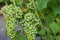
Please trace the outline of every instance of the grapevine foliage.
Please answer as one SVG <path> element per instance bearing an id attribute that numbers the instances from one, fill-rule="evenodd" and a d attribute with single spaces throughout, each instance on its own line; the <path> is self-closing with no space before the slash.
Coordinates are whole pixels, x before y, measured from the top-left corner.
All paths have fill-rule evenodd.
<path id="1" fill-rule="evenodd" d="M 4 2 L 2 1 L 4 0 L 0 0 L 0 3 Z"/>
<path id="2" fill-rule="evenodd" d="M 17 26 L 15 25 L 17 25 L 17 21 L 20 23 L 24 33 L 27 38 L 26 40 L 35 40 L 35 38 L 37 35 L 35 34 L 38 34 L 41 38 L 41 40 L 60 40 L 59 36 L 60 38 L 60 28 L 59 30 L 60 26 L 60 0 L 10 0 L 12 3 L 10 5 L 6 5 L 2 8 L 2 12 L 3 11 L 5 15 L 6 25 L 7 35 L 11 37 L 12 37 L 13 40 L 14 40 L 14 37 L 15 39 L 18 34 L 16 36 L 16 33 L 14 31 Z M 24 38 L 23 36 L 22 38 Z M 18 38 L 18 40 L 19 40 L 19 39 Z M 22 39 L 21 38 L 21 40 L 22 40 Z"/>

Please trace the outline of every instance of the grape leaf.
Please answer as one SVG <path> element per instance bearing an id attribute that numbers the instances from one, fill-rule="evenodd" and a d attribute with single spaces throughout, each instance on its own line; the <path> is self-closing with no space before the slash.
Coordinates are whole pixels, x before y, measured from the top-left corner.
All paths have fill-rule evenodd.
<path id="1" fill-rule="evenodd" d="M 54 22 L 53 21 L 50 25 L 51 30 L 53 33 L 54 34 L 55 34 L 60 31 L 60 26 L 58 26 L 58 24 Z"/>
<path id="2" fill-rule="evenodd" d="M 37 3 L 36 5 L 36 9 L 39 11 L 40 11 L 47 7 L 47 5 L 49 1 L 50 0 L 37 0 L 38 5 Z"/>
<path id="3" fill-rule="evenodd" d="M 55 16 L 57 16 L 57 14 L 60 14 L 60 6 L 56 6 L 58 7 L 54 7 L 53 10 Z"/>
<path id="4" fill-rule="evenodd" d="M 60 26 L 60 14 L 56 19 L 58 25 Z"/>
<path id="5" fill-rule="evenodd" d="M 44 36 L 45 34 L 45 30 L 43 29 L 39 31 L 40 36 Z"/>
<path id="6" fill-rule="evenodd" d="M 15 0 L 16 4 L 16 5 L 20 5 L 21 2 L 22 4 L 22 0 Z"/>
<path id="7" fill-rule="evenodd" d="M 58 6 L 57 1 L 58 0 L 50 0 L 48 4 L 48 6 L 53 8 L 54 7 Z"/>
<path id="8" fill-rule="evenodd" d="M 57 35 L 56 40 L 60 40 L 60 36 L 58 36 Z"/>
<path id="9" fill-rule="evenodd" d="M 60 5 L 58 3 L 59 0 L 58 1 L 56 0 L 50 0 L 48 4 L 48 6 L 52 8 L 54 15 L 57 16 L 57 14 L 60 14 Z"/>
<path id="10" fill-rule="evenodd" d="M 60 0 L 58 0 L 59 6 L 60 4 Z"/>
<path id="11" fill-rule="evenodd" d="M 2 1 L 4 0 L 0 0 L 0 3 L 4 2 Z"/>
<path id="12" fill-rule="evenodd" d="M 54 21 L 55 17 L 54 15 L 50 14 L 51 15 L 47 15 L 45 18 L 45 24 L 44 22 L 45 26 L 48 26 Z"/>
<path id="13" fill-rule="evenodd" d="M 19 30 L 18 32 L 17 30 L 16 35 L 16 36 L 10 40 L 27 40 L 26 36 L 25 35 L 21 35 Z"/>
<path id="14" fill-rule="evenodd" d="M 19 4 L 23 1 L 21 0 L 15 0 L 16 5 L 21 5 Z M 9 0 L 12 2 L 13 2 L 13 0 Z"/>

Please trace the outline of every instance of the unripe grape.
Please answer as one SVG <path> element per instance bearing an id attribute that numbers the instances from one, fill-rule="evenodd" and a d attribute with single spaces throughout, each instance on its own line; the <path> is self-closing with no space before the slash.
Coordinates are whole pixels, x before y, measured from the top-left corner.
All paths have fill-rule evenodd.
<path id="1" fill-rule="evenodd" d="M 6 27 L 7 35 L 11 37 L 10 38 L 16 37 L 15 36 L 15 32 L 14 31 L 16 27 L 16 18 L 19 18 L 17 19 L 22 18 L 22 11 L 19 7 L 15 6 L 14 7 L 12 3 L 11 5 L 7 5 L 2 8 L 2 11 L 6 14 L 5 19 L 6 23 Z"/>
<path id="2" fill-rule="evenodd" d="M 35 37 L 37 33 L 37 27 L 35 26 L 39 25 L 39 21 L 36 16 L 32 13 L 27 13 L 24 15 L 24 19 L 20 22 L 22 25 L 24 31 L 27 37 L 27 40 L 35 40 Z"/>

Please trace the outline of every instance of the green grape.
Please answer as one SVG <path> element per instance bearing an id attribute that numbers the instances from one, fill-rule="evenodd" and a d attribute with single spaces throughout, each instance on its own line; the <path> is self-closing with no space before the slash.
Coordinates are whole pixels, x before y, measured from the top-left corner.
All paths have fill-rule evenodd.
<path id="1" fill-rule="evenodd" d="M 17 17 L 18 19 L 22 18 L 22 11 L 19 7 L 15 6 L 14 7 L 12 3 L 11 5 L 7 5 L 2 8 L 2 11 L 6 14 L 5 18 L 6 24 L 6 32 L 9 37 L 10 35 L 10 39 L 11 38 L 15 37 L 15 32 L 14 31 L 17 25 L 16 26 L 16 21 Z"/>
<path id="2" fill-rule="evenodd" d="M 33 3 L 32 0 L 27 0 L 29 1 L 27 5 L 26 5 L 28 9 L 34 9 Z"/>
<path id="3" fill-rule="evenodd" d="M 30 40 L 34 40 L 36 35 L 35 35 L 37 32 L 37 28 L 32 25 L 29 26 L 25 25 L 27 26 L 23 27 L 24 31 L 27 36 L 27 39 Z M 27 22 L 27 24 L 28 24 L 28 23 Z"/>
<path id="4" fill-rule="evenodd" d="M 35 40 L 35 36 L 37 35 L 35 35 L 37 32 L 37 28 L 35 26 L 31 25 L 30 26 L 26 25 L 27 26 L 23 27 L 24 31 L 27 36 L 27 39 L 30 40 Z M 27 23 L 28 25 L 28 22 Z"/>
<path id="5" fill-rule="evenodd" d="M 35 15 L 32 13 L 29 13 L 25 14 L 24 18 L 26 21 L 30 21 L 35 18 Z"/>
<path id="6" fill-rule="evenodd" d="M 22 14 L 23 14 L 22 10 L 18 7 L 16 7 L 15 6 L 14 11 L 16 14 L 15 13 L 16 17 L 17 18 L 22 18 Z"/>
<path id="7" fill-rule="evenodd" d="M 20 22 L 22 25 L 24 31 L 27 37 L 27 40 L 35 40 L 35 38 L 37 31 L 37 27 L 39 24 L 39 19 L 32 13 L 27 13 L 24 15 L 24 19 Z"/>
<path id="8" fill-rule="evenodd" d="M 13 16 L 13 14 L 11 18 L 9 17 L 11 16 L 5 17 L 7 18 L 6 21 L 6 27 L 7 35 L 11 37 L 11 38 L 15 37 L 15 32 L 14 31 L 16 27 L 16 20 Z"/>
<path id="9" fill-rule="evenodd" d="M 7 5 L 2 8 L 3 12 L 7 13 L 6 14 L 6 15 L 10 15 L 10 17 L 12 13 L 14 17 L 17 18 L 22 18 L 22 15 L 23 13 L 20 7 L 15 6 L 14 7 L 12 3 L 11 5 L 8 5 L 7 7 Z"/>
<path id="10" fill-rule="evenodd" d="M 6 25 L 7 35 L 11 37 L 11 38 L 15 37 L 15 33 L 14 32 L 16 25 L 16 20 L 13 16 L 12 14 L 12 17 L 8 16 L 6 18 Z"/>

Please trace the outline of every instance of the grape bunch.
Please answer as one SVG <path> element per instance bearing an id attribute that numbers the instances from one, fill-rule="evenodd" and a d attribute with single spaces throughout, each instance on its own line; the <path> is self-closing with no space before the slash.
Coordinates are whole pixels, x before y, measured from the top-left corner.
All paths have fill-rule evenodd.
<path id="1" fill-rule="evenodd" d="M 24 31 L 26 35 L 28 40 L 35 40 L 35 38 L 37 31 L 37 26 L 39 25 L 39 21 L 37 17 L 32 13 L 27 13 L 24 15 L 24 19 L 20 22 L 22 25 Z"/>
<path id="2" fill-rule="evenodd" d="M 12 4 L 8 5 L 7 5 L 2 8 L 3 12 L 7 15 L 14 15 L 12 16 L 19 19 L 20 18 L 22 18 L 23 13 L 20 7 L 15 6 Z"/>
<path id="3" fill-rule="evenodd" d="M 28 9 L 34 9 L 34 6 L 32 1 L 34 0 L 27 0 L 29 1 L 26 6 L 27 6 Z"/>
<path id="4" fill-rule="evenodd" d="M 22 18 L 22 11 L 19 7 L 15 6 L 14 7 L 12 3 L 11 5 L 7 5 L 2 8 L 2 10 L 5 14 L 6 27 L 7 35 L 11 37 L 11 38 L 15 37 L 15 32 L 14 31 L 17 25 L 16 26 L 17 20 L 15 19 L 19 18 L 18 19 Z"/>
<path id="5" fill-rule="evenodd" d="M 10 39 L 11 38 L 15 37 L 15 32 L 14 32 L 16 25 L 16 19 L 12 17 L 8 16 L 6 18 L 6 31 L 8 32 L 6 32 L 9 37 L 10 35 Z"/>

